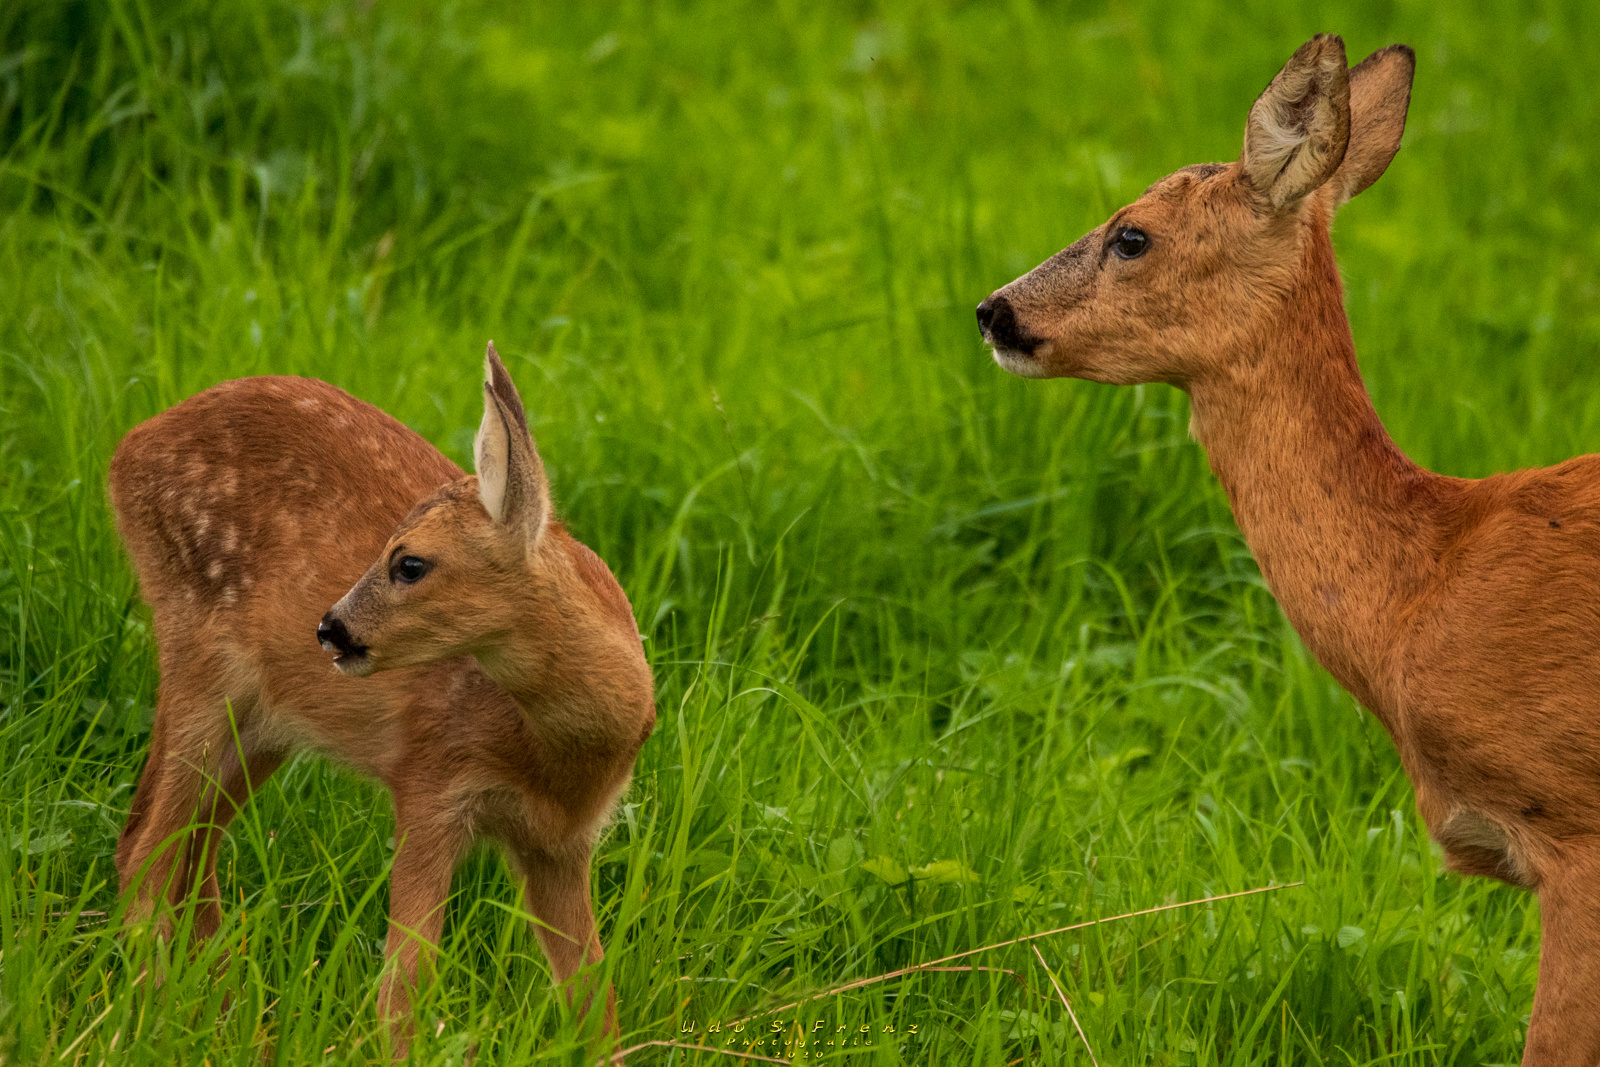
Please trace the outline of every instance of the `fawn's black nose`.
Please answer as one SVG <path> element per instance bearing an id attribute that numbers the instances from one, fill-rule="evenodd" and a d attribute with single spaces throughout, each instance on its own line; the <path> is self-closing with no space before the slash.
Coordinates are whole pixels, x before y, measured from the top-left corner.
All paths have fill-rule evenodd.
<path id="1" fill-rule="evenodd" d="M 347 655 L 366 650 L 360 648 L 353 642 L 346 626 L 342 620 L 332 617 L 330 612 L 323 617 L 317 629 L 317 637 L 320 645 L 326 651 Z"/>
<path id="2" fill-rule="evenodd" d="M 1012 305 L 1005 296 L 991 296 L 980 303 L 977 308 L 977 317 L 984 340 L 988 343 L 999 348 L 1023 352 L 1031 352 L 1036 342 L 1025 337 L 1019 328 Z"/>

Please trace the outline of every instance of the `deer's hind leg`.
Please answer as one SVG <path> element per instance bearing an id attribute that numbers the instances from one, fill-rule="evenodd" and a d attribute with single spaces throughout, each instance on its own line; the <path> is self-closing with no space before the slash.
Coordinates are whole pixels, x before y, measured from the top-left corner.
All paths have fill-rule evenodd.
<path id="1" fill-rule="evenodd" d="M 215 866 L 221 833 L 251 792 L 275 770 L 285 754 L 281 747 L 268 743 L 254 721 L 258 705 L 254 693 L 240 686 L 230 695 L 217 681 L 227 675 L 214 660 L 164 655 L 150 752 L 117 846 L 116 859 L 121 892 L 135 894 L 127 916 L 132 922 L 156 918 L 158 934 L 170 937 L 173 917 L 164 906 L 181 906 L 198 887 L 193 928 L 196 937 L 210 937 L 222 922 Z"/>

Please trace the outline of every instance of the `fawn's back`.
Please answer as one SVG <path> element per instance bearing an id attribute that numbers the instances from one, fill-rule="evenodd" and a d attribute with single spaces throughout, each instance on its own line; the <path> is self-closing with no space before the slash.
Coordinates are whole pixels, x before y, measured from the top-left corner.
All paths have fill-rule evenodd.
<path id="1" fill-rule="evenodd" d="M 306 745 L 327 752 L 392 785 L 398 775 L 437 774 L 471 765 L 473 781 L 489 789 L 547 773 L 550 765 L 514 701 L 486 678 L 469 655 L 354 679 L 332 669 L 315 638 L 317 619 L 357 581 L 407 514 L 442 485 L 465 478 L 462 470 L 398 420 L 320 380 L 269 376 L 222 383 L 139 425 L 125 437 L 110 466 L 110 488 L 121 531 L 156 621 L 163 687 L 184 688 L 218 712 L 228 702 L 244 740 L 287 751 Z M 636 627 L 625 596 L 600 559 L 553 522 L 549 534 L 577 577 L 564 592 L 586 598 L 592 613 L 637 648 Z"/>
<path id="2" fill-rule="evenodd" d="M 121 531 L 157 625 L 163 684 L 205 673 L 218 679 L 243 731 L 264 731 L 330 751 L 383 778 L 382 756 L 394 753 L 392 710 L 418 687 L 413 671 L 356 685 L 331 669 L 313 637 L 317 619 L 363 572 L 396 525 L 422 497 L 463 472 L 424 440 L 391 417 L 321 381 L 282 376 L 224 382 L 134 428 L 118 448 L 110 469 L 110 488 Z M 425 669 L 464 672 L 466 662 Z"/>

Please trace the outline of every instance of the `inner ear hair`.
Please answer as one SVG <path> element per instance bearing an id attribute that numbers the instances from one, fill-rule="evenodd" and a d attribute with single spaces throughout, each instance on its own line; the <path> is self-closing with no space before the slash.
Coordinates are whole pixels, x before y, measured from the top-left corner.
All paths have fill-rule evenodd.
<path id="1" fill-rule="evenodd" d="M 484 413 L 474 444 L 475 468 L 478 476 L 480 500 L 492 519 L 497 523 L 504 521 L 506 510 L 506 494 L 510 471 L 510 436 L 497 399 L 486 382 L 484 390 Z"/>
<path id="2" fill-rule="evenodd" d="M 480 498 L 494 521 L 523 528 L 531 546 L 541 535 L 551 513 L 548 485 L 543 463 L 529 432 L 521 399 L 492 342 L 488 344 L 485 362 L 485 412 L 476 450 L 479 464 Z"/>
<path id="3" fill-rule="evenodd" d="M 1343 161 L 1350 135 L 1350 90 L 1343 43 L 1337 35 L 1317 35 L 1296 51 L 1252 106 L 1248 118 L 1241 164 L 1252 187 L 1278 210 L 1285 209 L 1327 182 Z"/>

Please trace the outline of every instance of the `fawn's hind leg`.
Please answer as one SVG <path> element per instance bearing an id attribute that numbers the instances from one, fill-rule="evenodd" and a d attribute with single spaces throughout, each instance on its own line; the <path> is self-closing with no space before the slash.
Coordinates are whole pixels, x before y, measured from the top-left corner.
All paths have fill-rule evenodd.
<path id="1" fill-rule="evenodd" d="M 130 921 L 158 918 L 158 933 L 171 935 L 171 915 L 160 914 L 161 904 L 180 905 L 199 882 L 194 928 L 195 936 L 208 937 L 220 926 L 221 912 L 215 875 L 216 854 L 222 831 L 251 792 L 275 770 L 284 756 L 282 749 L 262 744 L 249 720 L 255 709 L 253 695 L 230 700 L 213 686 L 218 673 L 204 662 L 188 668 L 164 661 L 150 753 L 133 798 L 129 817 L 117 845 L 116 862 L 122 892 L 137 894 L 128 914 Z"/>

